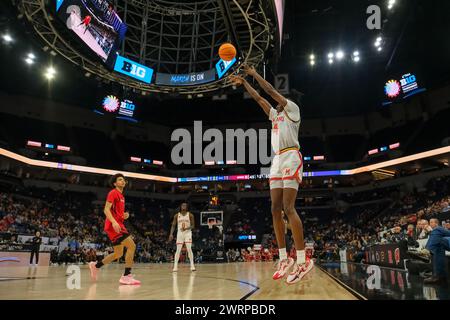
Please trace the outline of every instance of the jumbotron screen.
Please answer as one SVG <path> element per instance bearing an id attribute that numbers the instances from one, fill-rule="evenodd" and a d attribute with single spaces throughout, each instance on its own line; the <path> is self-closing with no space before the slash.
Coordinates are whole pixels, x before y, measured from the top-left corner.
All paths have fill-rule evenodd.
<path id="1" fill-rule="evenodd" d="M 280 46 L 281 46 L 283 35 L 283 28 L 284 14 L 285 4 L 285 0 L 274 0 L 275 2 L 275 6 L 277 14 L 278 24 L 279 31 L 280 35 Z"/>
<path id="2" fill-rule="evenodd" d="M 385 106 L 389 105 L 395 102 L 399 102 L 412 96 L 426 91 L 421 82 L 421 78 L 416 75 L 418 74 L 409 72 L 410 73 L 405 73 L 400 76 L 395 76 L 386 81 L 384 85 L 384 101 L 382 105 Z"/>
<path id="3" fill-rule="evenodd" d="M 56 8 L 57 16 L 65 23 L 66 27 L 75 33 L 77 37 L 93 51 L 105 63 L 110 56 L 115 57 L 115 55 L 111 55 L 119 45 L 124 38 L 127 28 L 115 11 L 113 5 L 109 2 L 105 0 L 56 0 Z"/>
<path id="4" fill-rule="evenodd" d="M 134 122 L 137 122 L 136 117 L 136 105 L 134 101 L 129 98 L 121 97 L 117 95 L 113 94 L 107 94 L 97 100 L 94 110 L 95 113 L 105 116 L 113 116 L 118 119 L 123 120 Z"/>

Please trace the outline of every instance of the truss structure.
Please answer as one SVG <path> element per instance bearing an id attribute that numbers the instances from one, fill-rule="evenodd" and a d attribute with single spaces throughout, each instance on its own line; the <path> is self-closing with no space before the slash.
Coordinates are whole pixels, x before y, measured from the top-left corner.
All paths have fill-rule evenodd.
<path id="1" fill-rule="evenodd" d="M 189 0 L 114 0 L 115 10 L 128 27 L 126 36 L 119 51 L 121 55 L 152 68 L 157 72 L 175 74 L 185 74 L 213 69 L 218 61 L 218 49 L 222 43 L 229 41 L 235 44 L 238 50 L 239 62 L 235 68 L 238 70 L 243 62 L 258 66 L 277 50 L 277 30 L 273 7 L 266 4 L 272 1 L 246 0 L 203 0 L 199 1 Z M 143 83 L 108 70 L 102 62 L 86 54 L 85 48 L 71 39 L 69 33 L 58 25 L 52 9 L 53 0 L 12 0 L 31 24 L 34 30 L 48 47 L 88 72 L 108 81 L 113 81 L 140 92 L 155 92 L 189 94 L 194 94 L 215 91 L 232 85 L 227 76 L 213 82 L 190 87 L 162 86 Z"/>

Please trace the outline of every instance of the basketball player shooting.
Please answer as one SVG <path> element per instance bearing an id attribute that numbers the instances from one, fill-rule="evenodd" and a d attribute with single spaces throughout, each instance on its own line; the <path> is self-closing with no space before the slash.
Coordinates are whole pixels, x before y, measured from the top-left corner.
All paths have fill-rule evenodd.
<path id="1" fill-rule="evenodd" d="M 123 195 L 123 191 L 126 184 L 126 180 L 122 174 L 115 174 L 111 180 L 111 185 L 115 188 L 108 193 L 104 211 L 106 218 L 104 229 L 113 246 L 114 252 L 106 257 L 101 261 L 97 262 L 90 262 L 89 265 L 92 281 L 96 281 L 97 279 L 98 271 L 101 267 L 121 258 L 123 255 L 124 248 L 126 248 L 125 263 L 125 271 L 118 283 L 125 285 L 139 285 L 141 282 L 135 279 L 131 273 L 131 269 L 134 262 L 134 256 L 136 247 L 135 243 L 130 235 L 124 225 L 124 220 L 129 218 L 129 213 L 125 211 L 125 199 Z"/>
<path id="2" fill-rule="evenodd" d="M 174 263 L 173 272 L 178 272 L 178 264 L 183 244 L 186 244 L 186 247 L 188 254 L 190 262 L 190 267 L 191 271 L 196 271 L 194 263 L 194 257 L 192 249 L 192 230 L 195 226 L 194 218 L 193 214 L 188 211 L 188 206 L 185 202 L 181 204 L 180 211 L 174 217 L 169 235 L 169 242 L 173 241 L 173 232 L 178 225 L 177 237 L 176 242 L 177 247 L 174 259 Z"/>
<path id="3" fill-rule="evenodd" d="M 86 33 L 86 32 L 90 26 L 91 20 L 91 16 L 87 15 L 81 22 L 78 26 L 84 25 L 85 26 L 85 30 L 84 33 Z"/>
<path id="4" fill-rule="evenodd" d="M 278 265 L 277 270 L 273 275 L 274 280 L 282 279 L 292 269 L 286 280 L 286 284 L 293 284 L 301 280 L 313 267 L 313 261 L 306 257 L 302 222 L 295 209 L 295 202 L 299 186 L 302 180 L 303 166 L 302 156 L 299 150 L 298 134 L 301 120 L 299 107 L 292 101 L 286 98 L 273 88 L 273 86 L 257 73 L 254 67 L 244 66 L 245 73 L 255 79 L 263 90 L 277 102 L 276 109 L 272 108 L 271 104 L 265 99 L 241 76 L 232 76 L 232 80 L 235 85 L 243 85 L 252 98 L 257 101 L 272 123 L 271 139 L 272 147 L 275 153 L 270 170 L 270 191 L 272 207 L 273 224 L 278 246 L 280 259 Z M 297 258 L 296 263 L 292 258 L 287 256 L 285 233 L 285 225 L 282 214 L 283 209 L 288 219 L 295 245 Z"/>

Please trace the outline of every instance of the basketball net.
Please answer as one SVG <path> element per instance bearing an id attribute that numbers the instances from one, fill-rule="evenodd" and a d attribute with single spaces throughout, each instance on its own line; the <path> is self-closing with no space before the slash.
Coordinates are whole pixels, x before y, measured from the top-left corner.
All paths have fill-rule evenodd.
<path id="1" fill-rule="evenodd" d="M 208 228 L 210 229 L 214 228 L 213 227 L 216 223 L 216 219 L 214 218 L 209 218 L 208 221 Z"/>

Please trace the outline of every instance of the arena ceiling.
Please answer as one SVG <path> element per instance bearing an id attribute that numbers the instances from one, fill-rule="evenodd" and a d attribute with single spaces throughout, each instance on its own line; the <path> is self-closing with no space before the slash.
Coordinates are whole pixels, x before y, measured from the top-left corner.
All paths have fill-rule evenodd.
<path id="1" fill-rule="evenodd" d="M 267 64 L 266 73 L 268 80 L 278 73 L 288 73 L 295 98 L 302 96 L 302 110 L 304 118 L 338 116 L 364 113 L 380 109 L 384 83 L 393 75 L 409 72 L 419 73 L 423 83 L 429 89 L 449 82 L 450 76 L 450 44 L 444 36 L 450 32 L 450 23 L 446 15 L 450 10 L 450 2 L 445 0 L 425 1 L 418 0 L 404 1 L 397 0 L 397 7 L 391 12 L 383 11 L 383 27 L 381 31 L 368 30 L 366 26 L 366 8 L 375 2 L 385 9 L 387 1 L 333 0 L 312 1 L 287 1 L 283 44 L 279 63 Z M 48 98 L 91 109 L 99 92 L 123 92 L 122 86 L 87 73 L 59 55 L 52 55 L 50 50 L 44 51 L 42 43 L 30 24 L 10 1 L 1 1 L 0 28 L 8 30 L 15 36 L 15 44 L 0 47 L 0 55 L 3 69 L 0 90 Z M 228 99 L 223 101 L 212 100 L 210 96 L 186 98 L 175 93 L 153 93 L 143 96 L 138 92 L 130 92 L 143 107 L 142 118 L 174 126 L 188 124 L 200 119 L 212 123 L 244 121 L 260 121 L 265 119 L 264 115 L 251 100 L 242 100 L 242 92 L 226 86 L 211 94 L 228 94 Z M 39 63 L 46 64 L 50 61 L 57 67 L 59 76 L 50 86 L 37 68 L 24 65 L 22 55 L 29 51 L 37 52 Z M 329 66 L 327 54 L 341 49 L 348 55 L 358 49 L 362 60 L 356 65 L 349 58 Z M 169 64 L 160 67 L 185 73 L 195 66 L 181 63 Z M 137 58 L 144 50 L 149 62 L 161 53 L 150 46 L 134 52 Z M 372 44 L 381 32 L 383 36 L 385 46 L 380 54 Z M 217 21 L 216 35 L 218 40 L 226 33 Z M 211 60 L 200 60 L 198 68 L 209 68 Z M 311 67 L 309 58 L 312 53 L 316 56 L 316 64 Z M 132 49 L 125 45 L 124 50 L 133 55 Z M 199 1 L 188 1 L 185 5 L 192 5 Z M 204 55 L 212 54 L 210 46 Z"/>

